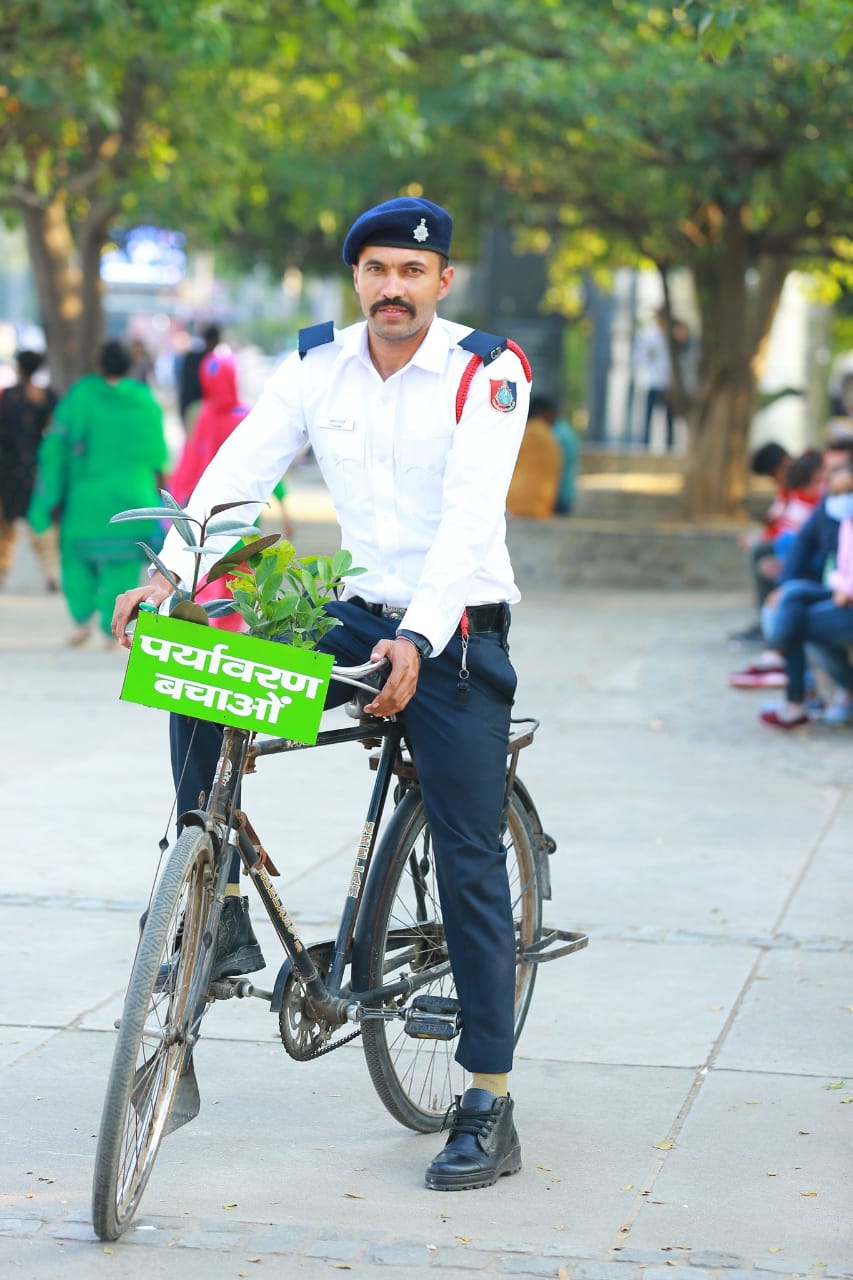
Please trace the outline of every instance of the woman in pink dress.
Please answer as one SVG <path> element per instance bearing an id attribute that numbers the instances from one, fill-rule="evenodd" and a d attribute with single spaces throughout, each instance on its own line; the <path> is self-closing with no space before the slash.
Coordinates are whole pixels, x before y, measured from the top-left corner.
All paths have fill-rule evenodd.
<path id="1" fill-rule="evenodd" d="M 236 361 L 227 347 L 218 346 L 204 356 L 199 369 L 199 378 L 202 390 L 202 403 L 191 433 L 188 437 L 169 483 L 169 490 L 182 506 L 186 503 L 202 474 L 223 443 L 250 410 L 238 400 Z M 206 584 L 196 595 L 200 601 L 225 598 L 231 594 L 227 585 L 227 578 L 223 577 L 215 582 Z M 243 621 L 236 612 L 214 620 L 212 624 L 226 630 L 239 631 L 244 629 Z"/>

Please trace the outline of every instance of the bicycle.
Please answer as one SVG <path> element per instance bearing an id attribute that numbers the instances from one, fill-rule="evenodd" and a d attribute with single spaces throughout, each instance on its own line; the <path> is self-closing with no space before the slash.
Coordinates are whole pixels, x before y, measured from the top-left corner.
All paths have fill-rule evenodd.
<path id="1" fill-rule="evenodd" d="M 370 1079 L 387 1109 L 401 1124 L 422 1133 L 440 1129 L 455 1095 L 463 1092 L 462 1071 L 451 1055 L 461 1019 L 444 938 L 431 841 L 414 762 L 406 748 L 404 720 L 366 718 L 360 709 L 374 694 L 382 662 L 332 669 L 332 678 L 353 686 L 355 701 L 348 708 L 359 724 L 321 731 L 312 746 L 282 738 L 259 740 L 246 729 L 226 728 L 211 791 L 204 808 L 180 816 L 183 828 L 153 888 L 128 984 L 104 1104 L 95 1161 L 92 1205 L 93 1225 L 100 1240 L 113 1241 L 131 1224 L 164 1138 L 198 1115 L 200 1103 L 193 1053 L 208 1006 L 224 999 L 256 997 L 271 1004 L 285 1050 L 296 1060 L 310 1061 L 361 1035 Z M 304 946 L 271 880 L 275 866 L 237 800 L 239 783 L 265 756 L 356 741 L 371 749 L 369 763 L 376 774 L 335 939 Z M 542 904 L 552 896 L 548 859 L 557 846 L 543 829 L 534 801 L 517 774 L 519 752 L 532 742 L 538 720 L 513 720 L 509 739 L 502 838 L 506 850 L 517 941 L 515 1036 L 517 1041 L 530 1005 L 538 964 L 583 949 L 589 939 L 582 933 L 542 927 Z M 261 899 L 286 954 L 272 991 L 259 989 L 244 976 L 211 981 L 217 931 L 234 848 Z M 393 813 L 379 833 L 393 778 Z"/>

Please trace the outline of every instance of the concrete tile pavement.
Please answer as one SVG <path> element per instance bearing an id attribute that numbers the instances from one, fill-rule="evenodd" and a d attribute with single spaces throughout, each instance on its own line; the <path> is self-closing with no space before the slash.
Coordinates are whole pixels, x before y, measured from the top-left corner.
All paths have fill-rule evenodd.
<path id="1" fill-rule="evenodd" d="M 92 1240 L 87 1211 L 94 1144 L 116 1017 L 169 806 L 163 719 L 158 713 L 118 702 L 123 657 L 99 649 L 65 650 L 63 605 L 30 589 L 24 562 L 0 602 L 0 788 L 7 814 L 1 909 L 5 979 L 0 990 L 0 1066 L 4 1119 L 0 1164 L 0 1262 L 32 1276 L 174 1274 L 177 1247 L 185 1276 L 252 1274 L 255 1256 L 289 1274 L 324 1276 L 338 1264 L 366 1276 L 388 1266 L 406 1274 L 439 1264 L 448 1277 L 468 1272 L 657 1280 L 678 1264 L 695 1280 L 711 1274 L 853 1275 L 850 1130 L 853 1115 L 853 977 L 848 903 L 851 877 L 850 733 L 816 727 L 778 738 L 756 724 L 758 696 L 728 691 L 723 677 L 738 661 L 723 641 L 747 610 L 738 595 L 529 591 L 514 617 L 513 655 L 520 674 L 519 713 L 540 714 L 543 724 L 521 770 L 557 843 L 549 921 L 591 930 L 590 950 L 542 969 L 512 1081 L 525 1155 L 525 1171 L 476 1196 L 424 1192 L 421 1171 L 438 1143 L 396 1127 L 372 1091 L 357 1043 L 307 1066 L 286 1058 L 270 1016 L 257 1001 L 214 1009 L 199 1054 L 202 1114 L 164 1145 L 133 1234 L 106 1252 Z M 249 785 L 246 806 L 273 852 L 289 844 L 281 891 L 308 936 L 324 936 L 346 880 L 367 777 L 363 759 L 336 751 L 334 807 L 317 756 L 293 757 L 283 824 L 281 776 L 272 761 Z M 274 955 L 271 931 L 260 924 L 268 960 Z"/>

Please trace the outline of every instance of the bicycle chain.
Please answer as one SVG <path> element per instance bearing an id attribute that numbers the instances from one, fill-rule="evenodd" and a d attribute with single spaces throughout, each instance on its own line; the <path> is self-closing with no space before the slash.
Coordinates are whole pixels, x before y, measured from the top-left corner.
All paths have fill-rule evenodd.
<path id="1" fill-rule="evenodd" d="M 349 1042 L 361 1035 L 361 1026 L 349 1034 L 330 1043 L 326 1043 L 311 1053 L 306 1060 L 312 1060 L 329 1053 Z"/>

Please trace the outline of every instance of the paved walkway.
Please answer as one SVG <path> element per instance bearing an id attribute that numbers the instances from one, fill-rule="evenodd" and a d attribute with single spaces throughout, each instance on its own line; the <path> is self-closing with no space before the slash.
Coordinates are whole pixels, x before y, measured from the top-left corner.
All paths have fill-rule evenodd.
<path id="1" fill-rule="evenodd" d="M 755 723 L 762 696 L 727 691 L 724 676 L 736 660 L 722 638 L 747 618 L 745 596 L 570 592 L 554 600 L 535 587 L 515 612 L 513 655 L 521 676 L 518 707 L 544 720 L 522 771 L 557 842 L 549 921 L 592 934 L 590 949 L 542 969 L 512 1079 L 525 1160 L 523 1172 L 488 1191 L 454 1195 L 425 1192 L 421 1172 L 440 1143 L 402 1130 L 387 1115 L 370 1086 L 358 1042 L 307 1066 L 285 1056 L 273 1020 L 258 1001 L 219 1006 L 208 1019 L 197 1059 L 202 1099 L 200 1117 L 164 1144 L 134 1230 L 109 1249 L 94 1241 L 88 1218 L 93 1153 L 118 1012 L 169 806 L 163 716 L 118 700 L 124 657 L 98 647 L 68 650 L 63 602 L 33 590 L 26 556 L 0 602 L 0 778 L 6 814 L 0 913 L 5 961 L 0 1003 L 0 1268 L 11 1277 L 206 1277 L 415 1274 L 570 1277 L 574 1280 L 667 1280 L 678 1267 L 686 1277 L 853 1276 L 853 998 L 851 734 L 817 727 L 778 737 Z M 308 936 L 326 934 L 348 873 L 367 776 L 362 755 L 337 761 L 335 805 L 310 753 L 289 760 L 291 806 L 283 805 L 274 761 L 251 783 L 246 805 L 280 865 L 284 898 Z M 271 929 L 259 926 L 268 959 L 275 954 Z"/>

